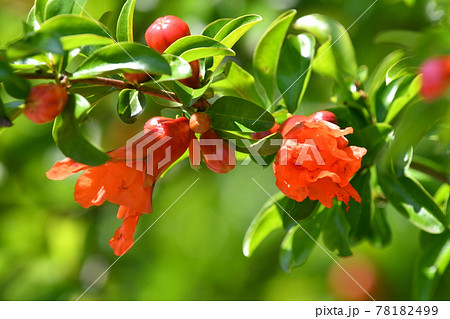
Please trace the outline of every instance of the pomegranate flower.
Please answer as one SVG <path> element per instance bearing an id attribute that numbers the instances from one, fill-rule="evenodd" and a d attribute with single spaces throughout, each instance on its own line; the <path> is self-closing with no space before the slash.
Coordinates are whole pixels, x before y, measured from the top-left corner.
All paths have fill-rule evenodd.
<path id="1" fill-rule="evenodd" d="M 336 125 L 327 121 L 301 116 L 294 116 L 283 123 L 279 131 L 283 137 L 283 143 L 276 156 L 273 166 L 277 187 L 287 196 L 299 202 L 308 197 L 312 200 L 319 200 L 324 206 L 331 208 L 334 196 L 347 205 L 351 197 L 359 203 L 362 199 L 349 182 L 351 178 L 360 167 L 362 158 L 366 153 L 366 149 L 354 146 L 348 146 L 348 140 L 343 136 L 354 132 L 351 126 L 342 130 Z"/>
<path id="2" fill-rule="evenodd" d="M 94 167 L 78 163 L 69 158 L 64 159 L 56 163 L 47 173 L 48 178 L 54 180 L 61 180 L 80 171 L 84 171 L 76 183 L 74 195 L 76 201 L 85 208 L 101 205 L 107 200 L 120 206 L 116 217 L 123 220 L 123 225 L 116 230 L 114 237 L 108 242 L 116 255 L 122 255 L 128 251 L 133 244 L 133 238 L 139 218 L 143 214 L 152 212 L 152 192 L 155 183 L 165 170 L 186 151 L 194 135 L 189 128 L 189 121 L 185 118 L 172 119 L 161 117 L 151 118 L 145 125 L 143 134 L 129 145 L 119 148 L 108 153 L 111 159 L 104 164 Z"/>

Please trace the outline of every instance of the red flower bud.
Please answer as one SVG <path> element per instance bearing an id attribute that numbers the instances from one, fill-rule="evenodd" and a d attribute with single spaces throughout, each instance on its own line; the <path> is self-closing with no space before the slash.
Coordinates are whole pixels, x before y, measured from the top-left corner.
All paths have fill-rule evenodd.
<path id="1" fill-rule="evenodd" d="M 190 29 L 186 22 L 175 16 L 169 15 L 167 16 L 158 18 L 150 25 L 145 34 L 145 39 L 149 47 L 154 48 L 157 52 L 162 53 L 173 43 L 180 38 L 190 35 Z M 186 79 L 179 80 L 181 83 L 192 88 L 197 88 L 200 81 L 199 76 L 200 72 L 199 61 L 198 60 L 190 62 L 192 70 L 192 76 Z"/>
<path id="2" fill-rule="evenodd" d="M 56 84 L 48 83 L 50 84 L 40 84 L 32 88 L 25 104 L 24 114 L 27 118 L 36 123 L 40 124 L 52 121 L 54 119 L 58 116 L 65 106 L 68 99 L 68 95 L 64 87 Z"/>
<path id="3" fill-rule="evenodd" d="M 450 56 L 444 56 L 446 57 L 433 58 L 426 61 L 422 64 L 420 72 L 423 74 L 421 91 L 421 95 L 428 101 L 434 100 L 442 96 L 445 92 L 450 82 Z"/>
<path id="4" fill-rule="evenodd" d="M 204 133 L 200 137 L 200 146 L 203 156 L 205 163 L 209 169 L 216 173 L 226 173 L 230 171 L 235 167 L 236 163 L 236 157 L 235 150 L 231 148 L 228 142 L 224 140 L 214 131 L 211 129 Z"/>
<path id="5" fill-rule="evenodd" d="M 187 86 L 195 89 L 198 88 L 200 81 L 200 71 L 199 62 L 200 61 L 196 60 L 189 63 L 192 69 L 192 76 L 188 78 L 184 79 L 181 79 L 178 81 Z"/>
<path id="6" fill-rule="evenodd" d="M 298 125 L 307 120 L 308 120 L 308 117 L 300 115 L 296 115 L 289 118 L 283 123 L 279 129 L 279 131 L 283 137 L 294 127 Z"/>
<path id="7" fill-rule="evenodd" d="M 148 81 L 149 79 L 150 81 L 150 76 L 145 73 L 125 73 L 123 74 L 127 81 L 132 82 L 130 83 L 136 84 Z"/>
<path id="8" fill-rule="evenodd" d="M 279 124 L 275 123 L 273 127 L 269 130 L 262 132 L 258 132 L 252 133 L 252 139 L 261 139 L 270 135 L 273 134 L 279 130 L 280 126 Z"/>
<path id="9" fill-rule="evenodd" d="M 153 48 L 160 53 L 162 53 L 173 43 L 177 40 L 183 37 L 190 35 L 190 31 L 189 27 L 186 22 L 176 16 L 168 15 L 157 19 L 150 25 L 145 34 L 145 39 L 149 47 Z"/>
<path id="10" fill-rule="evenodd" d="M 329 111 L 320 111 L 308 116 L 311 118 L 317 120 L 322 120 L 330 122 L 337 125 L 338 123 L 337 118 L 335 114 Z"/>
<path id="11" fill-rule="evenodd" d="M 206 132 L 210 129 L 211 125 L 211 121 L 209 116 L 206 113 L 202 112 L 197 112 L 192 115 L 189 122 L 190 129 L 195 133 L 197 133 L 201 134 Z"/>

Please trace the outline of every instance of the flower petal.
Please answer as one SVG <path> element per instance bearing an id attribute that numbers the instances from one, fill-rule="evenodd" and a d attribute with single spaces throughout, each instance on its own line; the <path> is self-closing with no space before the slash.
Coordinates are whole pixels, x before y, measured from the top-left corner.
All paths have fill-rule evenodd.
<path id="1" fill-rule="evenodd" d="M 109 244 L 113 249 L 115 255 L 120 256 L 124 254 L 133 246 L 134 240 L 134 235 L 136 228 L 138 222 L 140 217 L 140 214 L 126 207 L 127 211 L 122 225 L 116 230 L 114 237 L 110 239 Z"/>
<path id="2" fill-rule="evenodd" d="M 47 178 L 51 179 L 52 180 L 62 180 L 82 170 L 89 168 L 89 166 L 87 165 L 81 164 L 76 162 L 70 158 L 66 158 L 62 160 L 55 163 L 52 168 L 48 171 L 46 173 Z"/>

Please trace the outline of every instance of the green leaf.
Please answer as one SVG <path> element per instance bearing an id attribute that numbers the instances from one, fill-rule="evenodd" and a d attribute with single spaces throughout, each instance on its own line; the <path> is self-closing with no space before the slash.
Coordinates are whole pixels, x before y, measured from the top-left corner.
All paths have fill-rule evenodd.
<path id="1" fill-rule="evenodd" d="M 289 272 L 292 268 L 301 266 L 306 263 L 307 260 L 311 254 L 315 246 L 321 231 L 323 218 L 325 214 L 318 214 L 313 218 L 299 222 L 300 226 L 297 225 L 289 230 L 283 240 L 280 253 L 280 263 L 281 267 L 285 272 Z"/>
<path id="2" fill-rule="evenodd" d="M 391 243 L 392 237 L 392 233 L 388 222 L 386 216 L 386 212 L 384 208 L 374 205 L 374 211 L 370 222 L 370 226 L 368 234 L 368 238 L 370 242 L 374 247 L 379 248 L 383 248 L 387 246 Z"/>
<path id="3" fill-rule="evenodd" d="M 212 127 L 222 130 L 235 131 L 241 131 L 241 125 L 254 132 L 260 132 L 268 130 L 273 127 L 275 121 L 272 115 L 268 112 L 267 112 L 259 106 L 249 101 L 236 97 L 226 96 L 220 98 L 213 103 L 207 112 L 211 119 L 211 123 Z"/>
<path id="4" fill-rule="evenodd" d="M 342 78 L 340 75 L 335 57 L 331 48 L 332 43 L 330 39 L 321 45 L 318 49 L 314 60 L 312 64 L 313 70 L 319 74 L 323 76 L 330 77 L 334 79 L 338 82 L 342 82 Z"/>
<path id="5" fill-rule="evenodd" d="M 73 75 L 73 78 L 84 78 L 96 75 L 101 75 L 123 73 L 129 73 L 135 71 L 141 71 L 154 74 L 171 74 L 170 66 L 166 59 L 154 50 L 141 44 L 133 43 L 116 43 L 97 50 L 82 63 L 78 69 Z"/>
<path id="6" fill-rule="evenodd" d="M 88 0 L 76 0 L 76 2 L 73 7 L 72 12 L 72 14 L 82 14 L 84 11 L 85 6 Z"/>
<path id="7" fill-rule="evenodd" d="M 41 23 L 45 21 L 45 10 L 48 0 L 35 0 L 35 6 L 34 4 L 35 10 L 35 16 L 38 22 Z"/>
<path id="8" fill-rule="evenodd" d="M 387 141 L 391 138 L 391 133 L 393 129 L 390 125 L 382 123 L 377 124 L 369 125 L 362 129 L 358 130 L 353 134 L 349 136 L 349 140 L 352 145 L 356 145 L 367 149 L 367 154 L 363 157 L 362 164 L 363 167 L 368 167 L 372 165 L 375 161 L 380 152 L 385 145 Z"/>
<path id="9" fill-rule="evenodd" d="M 81 132 L 79 126 L 80 120 L 84 118 L 85 114 L 89 111 L 90 107 L 89 102 L 77 93 L 76 95 L 70 95 L 68 102 L 62 113 L 55 120 L 53 128 L 53 137 L 56 144 L 63 154 L 77 162 L 93 166 L 96 166 L 105 163 L 109 158 L 106 154 L 99 150 L 88 141 Z"/>
<path id="10" fill-rule="evenodd" d="M 243 246 L 243 254 L 248 257 L 250 257 L 254 251 L 259 245 L 269 234 L 278 229 L 282 227 L 282 219 L 280 213 L 279 215 L 278 207 L 274 200 L 277 201 L 284 197 L 283 193 L 278 193 L 277 195 L 267 201 L 259 212 L 256 216 L 252 221 L 244 237 Z"/>
<path id="11" fill-rule="evenodd" d="M 73 7 L 78 5 L 72 0 L 47 0 L 47 3 L 45 7 L 45 20 L 47 20 L 55 16 L 63 14 L 68 14 L 72 13 Z"/>
<path id="12" fill-rule="evenodd" d="M 117 24 L 116 37 L 118 42 L 134 42 L 133 33 L 133 23 L 134 11 L 136 0 L 127 0 L 123 6 L 120 13 Z"/>
<path id="13" fill-rule="evenodd" d="M 4 105 L 2 100 L 0 97 L 0 128 L 9 127 L 11 127 L 13 124 L 9 118 L 4 107 Z"/>
<path id="14" fill-rule="evenodd" d="M 7 80 L 9 77 L 13 76 L 13 71 L 9 64 L 5 61 L 4 60 L 0 60 L 0 82 L 3 81 Z"/>
<path id="15" fill-rule="evenodd" d="M 58 37 L 52 33 L 39 32 L 35 33 L 32 33 L 17 41 L 10 44 L 7 50 L 6 54 L 8 59 L 13 61 L 14 60 L 23 59 L 32 56 L 40 54 L 46 52 L 62 55 L 64 52 L 62 45 Z"/>
<path id="16" fill-rule="evenodd" d="M 235 52 L 226 46 L 219 42 L 215 40 L 205 36 L 199 35 L 193 35 L 191 36 L 187 36 L 179 39 L 167 48 L 164 52 L 165 53 L 171 54 L 179 56 L 188 62 L 196 60 L 207 57 L 218 56 L 234 56 Z"/>
<path id="17" fill-rule="evenodd" d="M 7 93 L 11 96 L 18 99 L 26 99 L 28 96 L 31 89 L 31 85 L 29 81 L 19 76 L 15 75 L 8 78 L 8 79 L 4 81 L 4 87 Z"/>
<path id="18" fill-rule="evenodd" d="M 385 164 L 380 164 L 386 160 L 381 160 L 377 167 L 378 181 L 384 194 L 397 211 L 408 219 L 413 224 L 417 227 L 427 232 L 434 234 L 438 234 L 443 232 L 447 224 L 446 218 L 439 206 L 435 203 L 433 199 L 419 183 L 411 178 L 404 176 L 397 177 L 393 172 L 386 169 Z"/>
<path id="19" fill-rule="evenodd" d="M 342 257 L 346 257 L 352 255 L 349 245 L 348 240 L 348 235 L 350 230 L 350 226 L 344 214 L 345 214 L 341 206 L 339 205 L 335 205 L 330 209 L 328 209 L 323 212 L 328 216 L 324 222 L 322 230 L 322 237 L 323 241 L 327 248 L 333 251 L 337 251 L 338 255 Z"/>
<path id="20" fill-rule="evenodd" d="M 106 26 L 99 23 L 99 22 L 83 16 L 70 14 L 65 14 L 56 16 L 48 20 L 43 23 L 39 32 L 45 32 L 58 34 L 61 37 L 84 34 L 92 34 L 105 37 L 111 38 L 111 33 Z"/>
<path id="21" fill-rule="evenodd" d="M 214 37 L 214 39 L 220 42 L 231 49 L 235 43 L 252 27 L 257 23 L 262 21 L 261 16 L 253 14 L 249 14 L 234 19 L 230 21 L 220 29 Z"/>
<path id="22" fill-rule="evenodd" d="M 36 18 L 36 8 L 35 4 L 29 12 L 26 21 L 26 26 L 30 26 L 32 30 L 28 30 L 28 27 L 25 27 L 25 33 L 27 33 L 27 31 L 37 31 L 40 27 L 40 25 Z"/>
<path id="23" fill-rule="evenodd" d="M 389 69 L 401 59 L 403 58 L 405 54 L 403 50 L 398 50 L 391 53 L 382 60 L 377 66 L 367 81 L 365 88 L 369 97 L 370 96 L 373 113 L 375 113 L 374 104 L 375 92 L 380 88 L 385 81 L 386 75 Z"/>
<path id="24" fill-rule="evenodd" d="M 76 35 L 67 36 L 60 38 L 62 46 L 64 50 L 71 50 L 82 46 L 107 45 L 114 43 L 114 40 L 108 37 L 105 37 L 92 34 L 82 34 Z"/>
<path id="25" fill-rule="evenodd" d="M 368 169 L 366 172 L 353 179 L 351 183 L 361 197 L 361 203 L 354 201 L 350 202 L 349 208 L 345 215 L 350 225 L 349 239 L 354 243 L 360 242 L 368 234 L 372 210 L 372 197 L 370 176 L 370 172 Z"/>
<path id="26" fill-rule="evenodd" d="M 395 138 L 393 141 L 389 151 L 394 164 L 402 163 L 411 146 L 414 146 L 423 138 L 430 128 L 438 122 L 446 118 L 442 116 L 450 111 L 450 105 L 444 101 L 436 101 L 433 105 L 432 111 L 430 111 L 429 105 L 421 103 L 412 104 L 402 113 L 395 131 Z"/>
<path id="27" fill-rule="evenodd" d="M 224 73 L 224 79 L 213 83 L 212 86 L 216 91 L 221 93 L 224 95 L 230 95 L 243 98 L 261 106 L 264 106 L 264 101 L 257 91 L 255 84 L 255 80 L 252 75 L 238 65 L 232 61 L 228 61 L 225 68 Z"/>
<path id="28" fill-rule="evenodd" d="M 268 136 L 255 142 L 251 137 L 251 133 L 245 132 L 234 132 L 219 130 L 216 129 L 216 131 L 220 137 L 226 140 L 231 140 L 235 146 L 237 151 L 246 154 L 250 154 L 252 159 L 259 165 L 263 166 L 267 165 L 266 159 L 263 157 L 274 154 L 279 150 L 282 139 L 282 137 L 279 133 L 275 133 Z"/>
<path id="29" fill-rule="evenodd" d="M 390 44 L 396 44 L 402 46 L 406 48 L 415 48 L 419 42 L 423 40 L 424 35 L 418 32 L 406 30 L 390 30 L 384 31 L 379 33 L 375 38 L 375 44 L 381 44 L 385 43 Z"/>
<path id="30" fill-rule="evenodd" d="M 282 138 L 281 134 L 277 132 L 277 133 L 272 134 L 252 144 L 247 144 L 250 145 L 243 150 L 244 153 L 255 154 L 255 153 L 259 155 L 259 156 L 263 156 L 270 155 L 276 153 L 279 149 L 281 144 L 277 143 L 272 143 L 273 140 L 277 141 L 281 141 L 283 139 Z M 242 150 L 237 149 L 240 151 Z"/>
<path id="31" fill-rule="evenodd" d="M 101 16 L 98 21 L 102 24 L 106 26 L 110 27 L 111 23 L 113 23 L 114 16 L 114 12 L 110 11 L 105 11 Z"/>
<path id="32" fill-rule="evenodd" d="M 216 20 L 207 25 L 203 30 L 201 34 L 208 37 L 213 38 L 215 37 L 222 27 L 226 25 L 229 21 L 234 20 L 230 18 L 222 18 L 217 20 Z"/>
<path id="33" fill-rule="evenodd" d="M 183 59 L 177 56 L 169 54 L 162 54 L 169 64 L 171 69 L 171 74 L 163 74 L 158 80 L 158 82 L 170 81 L 188 78 L 192 75 L 192 70 L 190 64 Z"/>
<path id="34" fill-rule="evenodd" d="M 414 269 L 413 288 L 413 296 L 414 300 L 431 300 L 436 289 L 440 279 L 446 270 L 450 262 L 450 237 L 448 232 L 447 232 L 438 236 L 434 236 L 433 240 L 424 250 L 420 255 Z"/>
<path id="35" fill-rule="evenodd" d="M 237 41 L 251 28 L 258 22 L 262 21 L 261 16 L 253 14 L 249 14 L 234 19 L 230 21 L 226 24 L 218 31 L 214 37 L 214 39 L 225 45 L 227 48 L 232 48 Z M 212 70 L 215 70 L 220 63 L 224 57 L 215 57 L 213 67 L 212 65 Z"/>
<path id="36" fill-rule="evenodd" d="M 193 89 L 182 84 L 178 82 L 174 82 L 174 91 L 179 99 L 183 105 L 188 106 L 190 106 L 193 100 Z"/>
<path id="37" fill-rule="evenodd" d="M 407 87 L 406 92 L 397 97 L 397 94 L 395 99 L 389 108 L 386 117 L 385 122 L 391 122 L 400 112 L 413 98 L 417 96 L 420 91 L 422 84 L 422 75 L 420 74 L 413 79 Z"/>
<path id="38" fill-rule="evenodd" d="M 318 208 L 320 203 L 316 200 L 310 200 L 309 198 L 305 198 L 302 202 L 298 202 L 286 196 L 278 201 L 278 202 L 284 209 L 279 211 L 282 216 L 284 229 L 287 231 L 298 224 L 298 222 L 306 219 L 312 215 Z"/>
<path id="39" fill-rule="evenodd" d="M 146 100 L 144 94 L 136 90 L 127 89 L 120 91 L 119 95 L 117 109 L 119 116 L 124 123 L 131 124 L 137 121 L 136 117 L 140 115 L 144 111 L 146 104 Z"/>
<path id="40" fill-rule="evenodd" d="M 115 92 L 115 88 L 102 86 L 103 85 L 81 84 L 73 84 L 69 92 L 78 94 L 82 95 L 91 105 L 91 109 L 102 99 L 111 93 Z"/>
<path id="41" fill-rule="evenodd" d="M 326 110 L 333 112 L 336 116 L 338 120 L 338 125 L 341 127 L 346 127 L 350 126 L 354 128 L 356 132 L 370 124 L 367 119 L 363 111 L 360 107 L 344 106 L 339 107 L 335 107 Z M 349 137 L 351 138 L 351 134 Z"/>
<path id="42" fill-rule="evenodd" d="M 315 50 L 315 39 L 313 36 L 305 34 L 301 34 L 297 36 L 289 35 L 286 39 L 281 50 L 277 70 L 277 83 L 280 90 L 286 103 L 287 108 L 290 113 L 294 113 L 300 105 L 301 101 L 306 89 L 309 79 L 311 71 L 311 65 Z"/>
<path id="43" fill-rule="evenodd" d="M 269 27 L 258 43 L 253 56 L 253 67 L 256 79 L 261 86 L 265 91 L 268 101 L 268 105 L 272 104 L 276 85 L 276 70 L 282 45 L 287 31 L 297 11 L 292 9 L 281 14 Z"/>
<path id="44" fill-rule="evenodd" d="M 314 35 L 320 43 L 324 43 L 330 40 L 331 42 L 331 50 L 336 60 L 339 70 L 344 73 L 343 77 L 349 76 L 353 79 L 356 78 L 357 72 L 357 64 L 355 52 L 349 35 L 345 28 L 338 22 L 326 16 L 318 14 L 312 14 L 299 18 L 293 25 L 294 29 L 299 30 L 304 30 Z"/>

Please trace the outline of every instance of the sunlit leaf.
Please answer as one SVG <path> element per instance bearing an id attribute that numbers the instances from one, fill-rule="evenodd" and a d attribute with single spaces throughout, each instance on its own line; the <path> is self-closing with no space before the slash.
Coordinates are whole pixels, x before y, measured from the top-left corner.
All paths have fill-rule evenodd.
<path id="1" fill-rule="evenodd" d="M 126 123 L 131 124 L 137 121 L 136 117 L 140 115 L 144 111 L 146 104 L 146 100 L 144 94 L 136 90 L 127 89 L 120 91 L 118 100 L 117 111 L 121 120 Z"/>
<path id="2" fill-rule="evenodd" d="M 226 96 L 220 98 L 213 103 L 207 112 L 211 119 L 212 127 L 223 130 L 235 131 L 239 131 L 243 130 L 238 126 L 241 125 L 252 131 L 257 132 L 266 131 L 273 127 L 275 121 L 272 115 L 268 112 L 267 112 L 259 106 L 247 100 L 230 96 Z"/>
<path id="3" fill-rule="evenodd" d="M 286 39 L 280 53 L 280 57 L 277 69 L 277 83 L 280 90 L 286 103 L 287 108 L 290 113 L 294 113 L 300 105 L 300 103 L 305 92 L 309 79 L 311 71 L 311 65 L 315 51 L 315 39 L 313 36 L 305 34 L 301 34 L 297 36 L 290 35 Z"/>
<path id="4" fill-rule="evenodd" d="M 140 71 L 155 74 L 170 74 L 171 70 L 170 66 L 166 59 L 154 50 L 141 44 L 133 43 L 118 43 L 107 46 L 96 51 L 84 61 L 73 75 L 74 78 L 83 78 L 95 75 L 124 73 L 136 71 Z"/>
<path id="5" fill-rule="evenodd" d="M 238 97 L 241 97 L 261 106 L 264 106 L 264 101 L 257 91 L 255 84 L 255 80 L 252 75 L 231 60 L 226 65 L 223 75 L 224 75 L 224 79 L 213 83 L 212 87 L 213 86 L 216 90 L 224 95 L 230 95 Z"/>
<path id="6" fill-rule="evenodd" d="M 47 3 L 45 7 L 45 20 L 47 20 L 55 16 L 63 14 L 68 14 L 72 13 L 73 7 L 77 6 L 73 0 L 47 0 Z"/>
<path id="7" fill-rule="evenodd" d="M 208 37 L 199 35 L 194 35 L 181 38 L 176 41 L 163 52 L 179 56 L 188 62 L 190 62 L 202 58 L 216 56 L 233 56 L 235 55 L 234 51 L 228 48 L 228 47 L 217 41 Z"/>
<path id="8" fill-rule="evenodd" d="M 245 235 L 243 243 L 243 252 L 245 256 L 250 257 L 254 251 L 259 245 L 269 234 L 278 229 L 282 227 L 282 219 L 280 213 L 279 215 L 278 207 L 274 201 L 278 201 L 285 196 L 281 193 L 274 196 L 274 200 L 270 199 L 266 202 L 260 211 L 252 221 Z"/>
<path id="9" fill-rule="evenodd" d="M 300 221 L 299 224 L 289 230 L 283 240 L 280 253 L 280 263 L 281 267 L 285 272 L 289 272 L 292 268 L 299 267 L 306 263 L 314 248 L 320 234 L 325 214 L 319 214 L 312 218 L 308 219 L 304 221 Z"/>
<path id="10" fill-rule="evenodd" d="M 324 213 L 328 216 L 324 222 L 322 230 L 322 238 L 324 243 L 326 247 L 332 251 L 337 251 L 338 256 L 344 257 L 352 255 L 349 244 L 348 239 L 348 235 L 350 230 L 350 226 L 344 214 L 345 214 L 343 210 L 340 205 L 336 205 L 329 209 L 325 210 Z"/>
<path id="11" fill-rule="evenodd" d="M 117 23 L 116 35 L 117 41 L 122 42 L 134 42 L 133 33 L 133 23 L 134 11 L 136 0 L 127 0 L 123 6 L 120 13 Z"/>
<path id="12" fill-rule="evenodd" d="M 232 48 L 237 41 L 251 28 L 258 22 L 262 21 L 262 18 L 258 15 L 253 14 L 249 14 L 233 19 L 227 23 L 215 34 L 214 39 L 220 42 L 229 48 Z M 220 62 L 222 61 L 223 57 L 215 57 L 213 62 L 212 70 L 216 69 Z"/>
<path id="13" fill-rule="evenodd" d="M 413 298 L 416 300 L 431 300 L 439 282 L 440 277 L 444 274 L 450 262 L 450 239 L 449 232 L 445 233 L 434 237 L 431 243 L 428 244 L 420 255 L 414 268 L 413 291 Z"/>
<path id="14" fill-rule="evenodd" d="M 318 14 L 312 14 L 299 18 L 292 26 L 297 30 L 304 30 L 314 35 L 321 44 L 331 40 L 330 50 L 332 51 L 337 63 L 339 70 L 344 73 L 343 77 L 350 76 L 356 79 L 357 69 L 357 64 L 356 57 L 352 42 L 348 33 L 342 25 L 336 21 L 326 16 Z M 317 56 L 320 57 L 319 53 Z"/>
<path id="15" fill-rule="evenodd" d="M 90 107 L 89 103 L 80 95 L 70 95 L 68 102 L 63 111 L 55 120 L 53 128 L 53 137 L 57 146 L 63 153 L 63 154 L 77 162 L 89 165 L 95 166 L 105 163 L 109 158 L 107 155 L 91 144 L 84 136 L 81 132 L 79 126 L 80 121 L 88 111 Z"/>
<path id="16" fill-rule="evenodd" d="M 268 101 L 268 105 L 272 104 L 276 87 L 276 70 L 282 45 L 287 31 L 296 13 L 296 10 L 289 10 L 280 15 L 269 27 L 258 43 L 253 56 L 253 66 L 255 77 L 257 81 L 265 91 Z"/>

